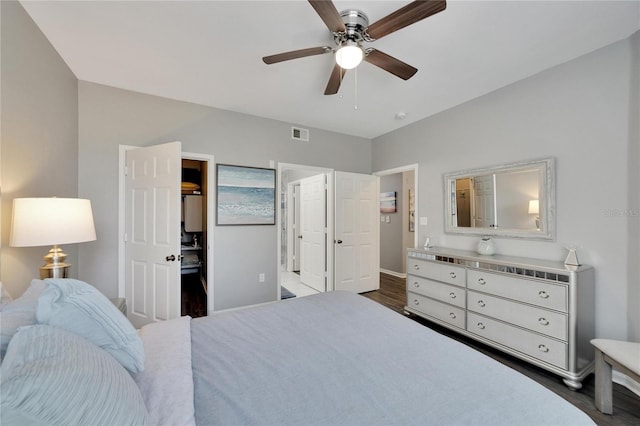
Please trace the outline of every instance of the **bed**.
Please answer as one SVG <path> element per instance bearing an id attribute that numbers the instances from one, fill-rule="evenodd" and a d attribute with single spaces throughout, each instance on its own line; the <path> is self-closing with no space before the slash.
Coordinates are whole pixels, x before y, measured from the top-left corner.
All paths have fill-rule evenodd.
<path id="1" fill-rule="evenodd" d="M 136 369 L 129 358 L 129 372 L 117 360 L 113 367 L 132 379 L 127 392 L 107 388 L 90 395 L 104 373 L 94 373 L 90 367 L 71 379 L 81 381 L 85 375 L 96 374 L 87 390 L 73 410 L 83 413 L 70 417 L 42 417 L 28 400 L 37 400 L 41 406 L 47 396 L 37 395 L 38 389 L 24 390 L 19 377 L 34 373 L 33 365 L 23 368 L 31 359 L 17 354 L 28 350 L 11 338 L 2 365 L 2 424 L 13 424 L 35 415 L 49 423 L 82 424 L 159 424 L 235 425 L 254 424 L 277 425 L 428 425 L 484 424 L 489 425 L 570 425 L 595 424 L 585 413 L 534 381 L 484 355 L 361 296 L 344 292 L 331 292 L 221 313 L 193 320 L 187 317 L 149 325 L 134 333 L 132 351 L 144 353 L 143 369 Z M 39 314 L 47 298 L 39 297 L 35 323 L 18 329 L 15 336 L 33 332 L 62 332 L 61 327 L 52 325 L 56 310 L 50 316 Z M 65 341 L 63 356 L 50 358 L 62 363 L 71 362 L 76 370 L 83 362 L 68 359 L 77 351 L 74 342 Z M 125 394 L 110 410 L 97 410 L 95 406 L 105 405 L 106 395 Z M 70 332 L 54 340 L 75 339 L 83 345 L 86 339 Z M 59 367 L 49 362 L 43 369 L 53 376 L 60 376 Z M 130 334 L 125 324 L 116 341 L 127 344 Z M 113 345 L 104 347 L 91 344 L 109 356 Z M 53 405 L 74 404 L 57 396 Z M 97 321 L 111 327 L 112 319 Z M 79 315 L 89 315 L 84 307 Z"/>

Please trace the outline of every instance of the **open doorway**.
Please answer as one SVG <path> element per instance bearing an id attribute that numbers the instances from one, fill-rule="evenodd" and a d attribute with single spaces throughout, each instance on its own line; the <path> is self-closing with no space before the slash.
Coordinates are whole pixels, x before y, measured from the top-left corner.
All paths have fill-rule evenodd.
<path id="1" fill-rule="evenodd" d="M 280 229 L 278 234 L 280 247 L 279 270 L 279 299 L 313 294 L 327 290 L 325 273 L 327 265 L 326 248 L 326 224 L 326 178 L 333 170 L 310 166 L 280 163 L 278 168 L 280 187 Z M 317 224 L 304 228 L 305 220 L 308 225 Z M 322 222 L 322 227 L 318 228 L 318 221 Z M 320 212 L 324 216 L 317 216 Z M 318 206 L 310 209 L 309 206 Z"/>
<path id="2" fill-rule="evenodd" d="M 208 288 L 207 281 L 207 270 L 210 266 L 207 261 L 209 248 L 208 240 L 210 236 L 207 230 L 207 223 L 210 216 L 207 206 L 210 189 L 208 185 L 209 179 L 209 161 L 189 159 L 182 157 L 181 203 L 181 263 L 181 316 L 188 315 L 195 318 L 207 315 Z"/>
<path id="3" fill-rule="evenodd" d="M 381 201 L 380 222 L 380 238 L 381 242 L 380 249 L 380 272 L 402 279 L 406 278 L 406 249 L 416 247 L 417 241 L 416 221 L 417 213 L 417 183 L 418 165 L 416 164 L 378 172 L 374 174 L 380 176 L 380 191 L 386 198 L 385 206 Z"/>

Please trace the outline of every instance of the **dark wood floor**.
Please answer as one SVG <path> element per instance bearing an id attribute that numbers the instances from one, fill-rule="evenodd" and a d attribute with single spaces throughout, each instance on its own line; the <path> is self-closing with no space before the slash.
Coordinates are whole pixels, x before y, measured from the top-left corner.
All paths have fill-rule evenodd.
<path id="1" fill-rule="evenodd" d="M 613 415 L 605 415 L 596 410 L 594 403 L 594 376 L 590 375 L 583 382 L 583 388 L 578 391 L 572 391 L 564 385 L 560 377 L 508 355 L 414 315 L 411 314 L 410 318 L 440 333 L 448 336 L 480 351 L 502 363 L 526 375 L 559 395 L 585 412 L 600 426 L 623 426 L 640 425 L 640 398 L 623 386 L 614 383 L 613 399 L 614 403 Z M 405 280 L 381 273 L 381 281 L 380 290 L 362 294 L 365 296 L 403 315 L 406 302 Z"/>
<path id="2" fill-rule="evenodd" d="M 182 292 L 181 301 L 181 315 L 188 315 L 195 318 L 207 315 L 207 296 L 204 290 L 201 278 L 199 274 L 187 274 L 181 276 L 181 288 Z"/>

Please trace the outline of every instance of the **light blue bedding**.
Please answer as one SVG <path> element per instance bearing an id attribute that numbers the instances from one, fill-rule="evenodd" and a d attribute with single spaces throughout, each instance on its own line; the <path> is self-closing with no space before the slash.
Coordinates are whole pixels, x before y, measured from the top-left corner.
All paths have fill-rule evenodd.
<path id="1" fill-rule="evenodd" d="M 586 414 L 534 381 L 482 354 L 360 296 L 342 292 L 331 292 L 192 320 L 192 357 L 195 392 L 195 412 L 197 425 L 265 424 L 270 425 L 473 425 L 573 425 L 594 424 Z"/>

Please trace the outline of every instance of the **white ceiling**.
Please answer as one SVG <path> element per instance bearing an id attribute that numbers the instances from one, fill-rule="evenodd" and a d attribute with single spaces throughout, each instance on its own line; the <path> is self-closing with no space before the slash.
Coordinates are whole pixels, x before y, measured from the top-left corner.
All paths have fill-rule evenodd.
<path id="1" fill-rule="evenodd" d="M 618 1 L 449 1 L 447 10 L 374 42 L 373 46 L 418 68 L 418 73 L 410 80 L 404 81 L 367 63 L 348 73 L 338 95 L 324 97 L 323 92 L 334 64 L 329 53 L 266 66 L 262 61 L 262 56 L 298 49 L 332 44 L 331 35 L 307 1 L 235 1 L 44 1 L 21 1 L 24 7 L 79 79 L 116 87 L 368 138 L 376 137 L 627 37 L 640 29 L 640 0 Z M 365 11 L 372 23 L 404 5 L 409 1 L 334 1 L 338 10 L 355 8 Z M 399 111 L 406 114 L 404 121 L 394 118 Z"/>

